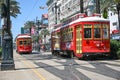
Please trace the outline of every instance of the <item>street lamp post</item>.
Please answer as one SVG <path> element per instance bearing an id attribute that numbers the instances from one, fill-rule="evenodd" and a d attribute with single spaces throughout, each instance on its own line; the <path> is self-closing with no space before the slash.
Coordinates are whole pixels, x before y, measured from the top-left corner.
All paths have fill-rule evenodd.
<path id="1" fill-rule="evenodd" d="M 15 65 L 13 59 L 13 47 L 12 36 L 10 28 L 10 0 L 4 0 L 6 1 L 5 4 L 7 8 L 6 14 L 7 13 L 6 17 L 3 18 L 6 20 L 3 25 L 3 29 L 2 42 L 2 59 L 1 66 L 1 70 L 14 70 L 15 69 Z"/>
<path id="2" fill-rule="evenodd" d="M 38 45 L 37 48 L 38 46 L 37 50 L 40 51 L 40 47 L 39 43 L 40 45 L 39 40 L 39 34 L 40 26 L 40 22 L 39 19 L 38 21 L 36 17 L 36 24 L 38 28 L 37 27 L 37 32 L 38 40 L 37 41 Z"/>

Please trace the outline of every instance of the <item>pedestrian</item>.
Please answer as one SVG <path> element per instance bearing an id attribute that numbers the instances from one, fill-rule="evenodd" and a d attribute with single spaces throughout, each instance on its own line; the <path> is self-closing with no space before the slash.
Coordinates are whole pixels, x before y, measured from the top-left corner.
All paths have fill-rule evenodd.
<path id="1" fill-rule="evenodd" d="M 40 44 L 38 44 L 38 50 L 40 53 Z"/>
<path id="2" fill-rule="evenodd" d="M 41 46 L 41 47 L 44 52 L 44 45 Z"/>

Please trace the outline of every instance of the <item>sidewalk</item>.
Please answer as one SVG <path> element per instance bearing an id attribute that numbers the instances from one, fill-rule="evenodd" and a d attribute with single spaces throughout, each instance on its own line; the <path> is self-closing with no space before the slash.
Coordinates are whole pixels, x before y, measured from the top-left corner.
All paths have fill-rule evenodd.
<path id="1" fill-rule="evenodd" d="M 23 57 L 15 52 L 14 51 L 14 56 L 15 70 L 1 71 L 0 72 L 0 80 L 45 80 L 45 79 L 40 73 L 42 72 L 38 72 L 41 70 L 38 70 L 38 66 L 37 66 L 33 63 L 32 62 L 27 60 Z M 1 62 L 0 64 L 1 66 Z"/>

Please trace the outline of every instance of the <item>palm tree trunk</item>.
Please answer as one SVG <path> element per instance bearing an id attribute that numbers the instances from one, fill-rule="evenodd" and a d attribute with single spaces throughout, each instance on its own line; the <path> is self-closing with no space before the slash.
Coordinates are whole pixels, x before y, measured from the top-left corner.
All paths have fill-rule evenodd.
<path id="1" fill-rule="evenodd" d="M 83 3 L 83 0 L 80 0 L 80 12 L 83 13 L 84 13 L 83 5 L 84 7 Z"/>
<path id="2" fill-rule="evenodd" d="M 118 22 L 119 26 L 118 24 L 119 28 L 120 31 L 120 1 L 117 5 L 117 9 L 118 15 Z"/>
<path id="3" fill-rule="evenodd" d="M 100 14 L 100 0 L 96 0 L 96 13 Z"/>

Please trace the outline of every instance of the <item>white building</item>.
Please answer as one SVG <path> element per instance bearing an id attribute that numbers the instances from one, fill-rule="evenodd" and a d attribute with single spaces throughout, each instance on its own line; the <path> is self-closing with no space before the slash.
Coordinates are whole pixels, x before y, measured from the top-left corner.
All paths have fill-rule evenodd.
<path id="1" fill-rule="evenodd" d="M 58 0 L 49 0 L 47 1 L 48 9 L 48 24 L 49 28 L 47 28 L 51 31 L 52 30 L 55 23 L 55 2 Z"/>
<path id="2" fill-rule="evenodd" d="M 108 14 L 110 22 L 110 32 L 111 34 L 113 30 L 115 30 L 119 29 L 118 24 L 118 15 L 111 11 L 109 11 L 109 14 Z"/>
<path id="3" fill-rule="evenodd" d="M 59 24 L 61 20 L 62 21 L 64 19 L 65 19 L 75 14 L 80 13 L 80 0 L 49 0 L 47 1 L 48 11 L 48 17 L 49 15 L 48 22 L 49 29 L 51 32 L 54 28 L 54 25 Z M 87 12 L 89 16 L 91 13 L 89 12 L 93 12 L 90 10 L 93 10 L 94 6 L 93 8 L 94 3 L 92 2 L 95 0 L 85 0 L 84 5 L 84 12 Z"/>
<path id="4" fill-rule="evenodd" d="M 51 32 L 54 28 L 54 25 L 59 24 L 62 20 L 67 18 L 78 13 L 80 13 L 80 0 L 49 0 L 47 1 L 48 9 L 48 17 L 49 15 L 48 22 L 49 29 Z M 110 11 L 109 12 L 110 26 L 110 33 L 112 33 L 112 31 L 118 29 L 118 15 Z M 93 12 L 95 9 L 95 0 L 83 0 L 84 2 L 84 12 L 87 12 L 87 15 L 90 16 L 91 16 Z"/>

